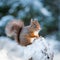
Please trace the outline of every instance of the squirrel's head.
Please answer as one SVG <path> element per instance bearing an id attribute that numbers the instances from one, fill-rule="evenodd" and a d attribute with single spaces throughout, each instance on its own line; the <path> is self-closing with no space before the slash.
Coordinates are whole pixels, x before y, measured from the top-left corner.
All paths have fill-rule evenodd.
<path id="1" fill-rule="evenodd" d="M 41 29 L 39 22 L 36 20 L 32 20 L 31 18 L 31 25 L 32 29 L 36 31 L 40 31 Z"/>

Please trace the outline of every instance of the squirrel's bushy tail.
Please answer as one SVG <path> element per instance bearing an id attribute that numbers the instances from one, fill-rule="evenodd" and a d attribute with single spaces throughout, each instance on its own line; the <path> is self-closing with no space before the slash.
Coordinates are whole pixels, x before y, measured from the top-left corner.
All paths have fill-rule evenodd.
<path id="1" fill-rule="evenodd" d="M 19 37 L 21 31 L 24 26 L 24 25 L 23 21 L 19 20 L 13 20 L 9 22 L 8 22 L 5 28 L 5 32 L 8 37 L 12 37 L 14 39 L 19 43 L 20 42 Z"/>

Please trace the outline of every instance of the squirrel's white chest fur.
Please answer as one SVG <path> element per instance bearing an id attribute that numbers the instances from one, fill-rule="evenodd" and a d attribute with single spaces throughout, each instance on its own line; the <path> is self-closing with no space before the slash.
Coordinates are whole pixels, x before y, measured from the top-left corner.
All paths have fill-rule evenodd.
<path id="1" fill-rule="evenodd" d="M 34 34 L 34 35 L 38 35 L 39 31 L 35 31 Z"/>
<path id="2" fill-rule="evenodd" d="M 37 36 L 39 32 L 40 31 L 35 31 L 34 34 L 35 35 Z M 34 37 L 35 38 L 31 38 L 30 42 L 32 43 L 36 38 Z"/>

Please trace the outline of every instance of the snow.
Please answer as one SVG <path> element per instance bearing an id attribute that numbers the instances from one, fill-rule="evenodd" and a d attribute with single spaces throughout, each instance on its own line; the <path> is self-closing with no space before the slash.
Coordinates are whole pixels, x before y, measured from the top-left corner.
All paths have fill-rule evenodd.
<path id="1" fill-rule="evenodd" d="M 51 16 L 52 15 L 50 11 L 48 11 L 48 9 L 43 6 L 43 3 L 41 2 L 41 0 L 19 0 L 17 1 L 17 0 L 11 0 L 7 2 L 7 5 L 12 6 L 10 7 L 9 12 L 10 14 L 15 12 L 19 12 L 17 13 L 18 16 L 17 17 L 22 18 L 20 17 L 22 15 L 23 18 L 26 16 L 27 13 L 31 13 L 28 11 L 33 10 L 33 13 L 35 11 L 35 12 L 42 13 L 42 15 L 47 16 L 48 17 L 49 16 L 51 18 Z M 19 11 L 17 11 L 17 7 L 18 7 L 20 6 L 23 7 L 24 9 L 20 9 Z M 22 11 L 21 10 L 22 10 Z M 20 11 L 21 11 L 21 12 Z M 51 20 L 51 19 L 50 20 Z"/>
<path id="2" fill-rule="evenodd" d="M 0 59 L 3 60 L 9 60 L 7 55 L 7 51 L 4 49 L 0 51 Z"/>
<path id="3" fill-rule="evenodd" d="M 60 60 L 60 53 L 59 53 L 54 56 L 54 60 Z"/>
<path id="4" fill-rule="evenodd" d="M 40 10 L 43 15 L 47 16 L 51 16 L 51 12 L 50 12 L 45 8 L 41 8 Z"/>
<path id="5" fill-rule="evenodd" d="M 24 10 L 18 12 L 18 16 L 20 19 L 26 16 L 26 12 L 25 14 Z"/>
<path id="6" fill-rule="evenodd" d="M 0 37 L 0 59 L 3 60 L 29 60 L 31 58 L 34 60 L 52 60 L 53 56 L 53 51 L 50 47 L 46 40 L 44 39 L 46 38 L 41 37 L 35 40 L 32 44 L 25 47 L 25 46 L 18 45 L 16 42 L 7 37 Z"/>
<path id="7" fill-rule="evenodd" d="M 1 27 L 5 26 L 6 22 L 7 22 L 13 19 L 14 17 L 10 15 L 5 15 L 7 16 L 2 17 L 0 23 L 0 27 Z"/>

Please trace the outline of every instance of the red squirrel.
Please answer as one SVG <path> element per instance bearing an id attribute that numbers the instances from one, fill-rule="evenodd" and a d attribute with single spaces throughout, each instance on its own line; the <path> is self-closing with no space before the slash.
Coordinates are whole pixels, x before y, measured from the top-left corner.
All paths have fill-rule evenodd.
<path id="1" fill-rule="evenodd" d="M 37 20 L 33 20 L 31 19 L 30 25 L 26 26 L 24 26 L 24 22 L 20 20 L 15 20 L 8 22 L 8 24 L 6 26 L 5 31 L 7 36 L 12 37 L 17 41 L 17 43 L 23 46 L 26 46 L 32 43 L 34 40 L 35 39 L 39 37 L 39 34 L 38 34 L 41 28 L 39 22 Z"/>

